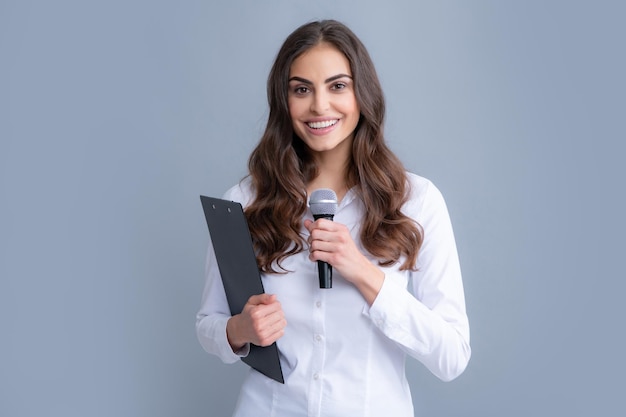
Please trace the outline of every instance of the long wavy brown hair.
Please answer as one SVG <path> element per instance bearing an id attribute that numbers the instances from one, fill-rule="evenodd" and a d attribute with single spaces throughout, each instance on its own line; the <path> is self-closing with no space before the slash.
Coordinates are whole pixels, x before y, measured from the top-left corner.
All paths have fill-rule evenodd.
<path id="1" fill-rule="evenodd" d="M 269 106 L 268 122 L 263 136 L 249 158 L 249 175 L 256 193 L 252 202 L 245 210 L 256 252 L 259 266 L 262 271 L 276 273 L 285 271 L 281 266 L 281 261 L 305 249 L 305 241 L 300 233 L 303 216 L 307 209 L 306 185 L 317 176 L 317 168 L 307 146 L 294 134 L 288 106 L 288 80 L 292 62 L 303 53 L 322 42 L 332 44 L 347 57 L 351 68 L 356 98 L 361 112 L 353 142 L 352 159 L 349 163 L 346 184 L 354 188 L 366 207 L 360 237 L 363 247 L 379 260 L 381 266 L 392 265 L 405 256 L 401 269 L 414 269 L 423 238 L 421 226 L 401 212 L 401 208 L 408 198 L 409 187 L 403 165 L 385 144 L 383 133 L 385 110 L 384 96 L 372 60 L 363 44 L 348 27 L 333 19 L 304 24 L 288 36 L 278 53 L 268 78 L 267 91 Z"/>

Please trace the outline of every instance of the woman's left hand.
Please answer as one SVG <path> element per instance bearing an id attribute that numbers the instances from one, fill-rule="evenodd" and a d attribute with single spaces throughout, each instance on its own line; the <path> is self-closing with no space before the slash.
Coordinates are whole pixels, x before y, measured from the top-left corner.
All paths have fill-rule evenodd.
<path id="1" fill-rule="evenodd" d="M 360 251 L 352 238 L 348 229 L 345 225 L 326 219 L 320 219 L 313 221 L 306 219 L 304 225 L 310 233 L 308 240 L 309 248 L 309 260 L 314 261 L 323 261 L 328 263 L 348 281 L 356 286 L 370 304 L 372 304 L 382 286 L 384 279 L 384 273 L 375 265 L 366 258 L 364 254 Z"/>

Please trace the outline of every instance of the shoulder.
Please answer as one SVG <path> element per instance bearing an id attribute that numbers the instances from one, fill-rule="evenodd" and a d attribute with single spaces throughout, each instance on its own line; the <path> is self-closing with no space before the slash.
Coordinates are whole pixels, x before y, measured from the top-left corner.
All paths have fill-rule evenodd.
<path id="1" fill-rule="evenodd" d="M 424 192 L 428 187 L 432 185 L 432 182 L 426 178 L 411 172 L 406 171 L 407 180 L 411 188 L 410 192 Z"/>
<path id="2" fill-rule="evenodd" d="M 418 218 L 423 216 L 425 211 L 429 211 L 433 210 L 438 211 L 445 207 L 445 202 L 443 196 L 440 191 L 431 180 L 407 171 L 406 176 L 409 187 L 408 192 L 408 198 L 405 204 L 404 209 L 409 216 Z"/>
<path id="3" fill-rule="evenodd" d="M 252 185 L 252 181 L 250 177 L 246 177 L 237 184 L 233 186 L 225 192 L 222 198 L 225 200 L 234 201 L 240 203 L 244 207 L 248 206 L 252 202 L 254 195 L 254 193 Z"/>
<path id="4" fill-rule="evenodd" d="M 408 191 L 408 201 L 422 201 L 426 198 L 431 194 L 441 194 L 437 188 L 432 181 L 426 178 L 410 172 L 406 172 L 407 181 L 409 186 Z"/>

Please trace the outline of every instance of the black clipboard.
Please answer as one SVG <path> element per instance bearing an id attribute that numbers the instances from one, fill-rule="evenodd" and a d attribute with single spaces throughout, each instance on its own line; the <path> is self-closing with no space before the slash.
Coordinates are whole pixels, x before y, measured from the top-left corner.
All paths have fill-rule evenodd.
<path id="1" fill-rule="evenodd" d="M 240 203 L 200 195 L 200 197 L 225 291 L 231 314 L 235 315 L 240 313 L 250 296 L 263 293 L 264 291 L 257 263 L 247 222 Z M 248 356 L 242 358 L 242 361 L 263 374 L 283 384 L 284 382 L 277 346 L 274 342 L 271 346 L 261 347 L 250 343 L 250 351 Z"/>

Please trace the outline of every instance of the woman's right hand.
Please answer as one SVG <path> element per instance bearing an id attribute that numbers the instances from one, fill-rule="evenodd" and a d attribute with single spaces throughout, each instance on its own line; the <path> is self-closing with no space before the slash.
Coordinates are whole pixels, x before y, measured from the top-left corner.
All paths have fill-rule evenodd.
<path id="1" fill-rule="evenodd" d="M 248 343 L 260 346 L 269 346 L 284 335 L 284 330 L 287 324 L 280 304 L 277 300 L 276 295 L 264 294 L 252 295 L 245 305 L 241 313 L 231 317 L 228 322 L 226 330 L 229 343 L 234 352 L 238 351 Z"/>

